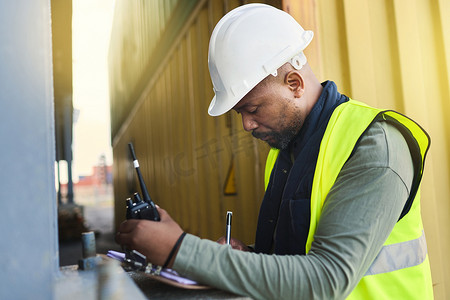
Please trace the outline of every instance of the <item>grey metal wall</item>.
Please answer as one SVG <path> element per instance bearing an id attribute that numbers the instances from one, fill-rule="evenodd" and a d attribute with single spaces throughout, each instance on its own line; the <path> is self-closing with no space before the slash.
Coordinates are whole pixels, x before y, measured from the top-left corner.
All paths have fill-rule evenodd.
<path id="1" fill-rule="evenodd" d="M 50 13 L 50 1 L 45 0 L 0 1 L 0 118 L 0 238 L 1 267 L 0 278 L 0 299 L 53 299 L 53 280 L 58 270 L 57 222 L 54 171 L 55 149 L 51 44 Z"/>

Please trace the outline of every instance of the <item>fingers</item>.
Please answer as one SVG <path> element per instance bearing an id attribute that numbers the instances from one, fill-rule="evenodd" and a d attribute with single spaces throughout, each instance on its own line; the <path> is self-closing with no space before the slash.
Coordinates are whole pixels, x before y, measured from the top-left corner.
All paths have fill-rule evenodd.
<path id="1" fill-rule="evenodd" d="M 131 219 L 125 221 L 121 223 L 118 229 L 118 231 L 115 237 L 115 242 L 123 246 L 131 247 L 133 243 L 132 242 L 132 234 L 135 230 L 139 220 Z"/>
<path id="2" fill-rule="evenodd" d="M 220 244 L 224 245 L 226 242 L 226 240 L 224 236 L 220 237 L 216 242 L 219 244 Z"/>
<path id="3" fill-rule="evenodd" d="M 155 262 L 166 259 L 167 254 L 171 249 L 183 231 L 179 225 L 171 218 L 167 211 L 157 206 L 157 208 L 161 218 L 161 222 L 139 219 L 130 219 L 122 222 L 118 228 L 118 232 L 115 237 L 115 242 L 129 249 L 134 249 L 149 257 L 151 257 Z"/>
<path id="4" fill-rule="evenodd" d="M 231 247 L 236 250 L 246 251 L 250 251 L 249 249 L 244 243 L 237 239 L 231 238 L 230 243 Z M 226 244 L 226 240 L 224 236 L 223 236 L 216 241 L 219 244 L 224 245 Z"/>
<path id="5" fill-rule="evenodd" d="M 158 212 L 160 215 L 161 221 L 165 221 L 168 217 L 170 220 L 170 217 L 166 210 L 163 209 L 156 205 Z"/>
<path id="6" fill-rule="evenodd" d="M 134 219 L 130 219 L 121 223 L 118 230 L 121 233 L 128 233 L 134 230 L 136 226 L 139 221 L 139 220 Z"/>
<path id="7" fill-rule="evenodd" d="M 115 239 L 116 243 L 126 246 L 130 246 L 134 247 L 136 242 L 136 238 L 140 236 L 142 231 L 147 231 L 154 226 L 161 225 L 161 222 L 156 222 L 147 220 L 137 219 L 129 219 L 121 223 L 116 234 Z M 164 210 L 160 210 L 162 216 L 167 220 L 168 213 Z M 152 222 L 152 227 L 147 226 Z M 143 229 L 146 228 L 146 230 Z"/>
<path id="8" fill-rule="evenodd" d="M 130 238 L 128 233 L 117 232 L 117 233 L 115 237 L 115 242 L 120 245 L 129 247 L 130 245 Z"/>

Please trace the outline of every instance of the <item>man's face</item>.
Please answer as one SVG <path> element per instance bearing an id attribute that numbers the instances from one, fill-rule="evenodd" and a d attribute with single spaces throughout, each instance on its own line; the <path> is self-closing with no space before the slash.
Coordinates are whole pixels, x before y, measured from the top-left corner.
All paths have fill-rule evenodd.
<path id="1" fill-rule="evenodd" d="M 294 94 L 288 85 L 273 80 L 268 83 L 261 83 L 249 92 L 233 109 L 238 113 L 242 115 L 242 120 L 243 126 L 246 131 L 252 131 L 253 136 L 266 142 L 272 147 L 280 149 L 285 149 L 289 143 L 299 131 L 303 124 L 306 115 L 302 103 L 299 98 L 295 98 Z"/>

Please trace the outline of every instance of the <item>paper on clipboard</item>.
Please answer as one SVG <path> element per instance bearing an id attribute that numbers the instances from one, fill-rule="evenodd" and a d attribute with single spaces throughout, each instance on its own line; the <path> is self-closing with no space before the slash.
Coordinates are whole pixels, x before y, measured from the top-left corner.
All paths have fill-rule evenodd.
<path id="1" fill-rule="evenodd" d="M 182 288 L 191 289 L 208 289 L 212 287 L 201 285 L 195 281 L 181 276 L 174 270 L 165 268 L 157 272 L 152 272 L 156 270 L 149 270 L 149 272 L 142 272 L 146 276 L 167 284 L 178 287 Z M 125 253 L 109 250 L 107 254 L 108 257 L 118 260 L 123 262 L 125 258 Z"/>

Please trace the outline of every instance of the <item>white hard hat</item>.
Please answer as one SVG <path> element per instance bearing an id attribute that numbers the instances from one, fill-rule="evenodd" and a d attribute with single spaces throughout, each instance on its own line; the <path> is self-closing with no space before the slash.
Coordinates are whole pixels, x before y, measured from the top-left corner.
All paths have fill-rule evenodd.
<path id="1" fill-rule="evenodd" d="M 215 95 L 209 107 L 208 112 L 210 116 L 218 116 L 232 109 L 243 97 L 269 74 L 276 76 L 276 70 L 287 62 L 291 63 L 295 68 L 299 69 L 306 63 L 306 59 L 302 52 L 313 38 L 313 32 L 304 30 L 288 13 L 268 5 L 262 4 L 248 4 L 239 7 L 226 14 L 218 23 L 212 33 L 209 46 L 208 64 Z"/>

